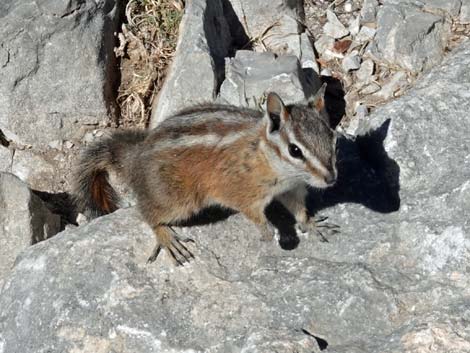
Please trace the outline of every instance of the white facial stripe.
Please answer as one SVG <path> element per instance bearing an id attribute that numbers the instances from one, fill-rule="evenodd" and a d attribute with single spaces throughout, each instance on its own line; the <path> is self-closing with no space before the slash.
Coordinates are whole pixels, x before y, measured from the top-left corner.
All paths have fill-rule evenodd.
<path id="1" fill-rule="evenodd" d="M 320 161 L 316 156 L 297 140 L 296 139 L 294 135 L 289 131 L 287 134 L 289 139 L 290 143 L 293 143 L 300 147 L 304 156 L 311 164 L 314 168 L 320 171 L 325 174 L 328 174 L 328 170 L 326 168 Z M 289 154 L 289 158 L 294 159 L 290 156 Z"/>

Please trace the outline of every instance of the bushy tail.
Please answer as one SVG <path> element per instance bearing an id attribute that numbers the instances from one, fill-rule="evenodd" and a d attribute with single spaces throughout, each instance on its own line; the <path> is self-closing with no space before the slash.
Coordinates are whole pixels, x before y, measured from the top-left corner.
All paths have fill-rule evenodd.
<path id="1" fill-rule="evenodd" d="M 87 147 L 80 159 L 76 172 L 73 194 L 78 211 L 83 213 L 92 218 L 113 212 L 118 208 L 119 199 L 115 191 L 109 183 L 108 178 L 108 171 L 121 169 L 131 166 L 125 165 L 129 162 L 126 157 L 130 155 L 136 145 L 144 140 L 148 133 L 142 129 L 141 131 L 124 131 L 116 132 L 112 135 Z"/>

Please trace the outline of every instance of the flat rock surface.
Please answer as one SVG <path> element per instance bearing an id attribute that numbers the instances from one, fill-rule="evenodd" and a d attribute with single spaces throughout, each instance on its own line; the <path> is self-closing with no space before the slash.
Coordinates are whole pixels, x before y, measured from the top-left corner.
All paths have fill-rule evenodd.
<path id="1" fill-rule="evenodd" d="M 371 124 L 361 127 L 367 134 L 352 140 L 341 139 L 339 149 L 339 180 L 335 186 L 311 197 L 312 210 L 328 215 L 330 221 L 341 226 L 341 233 L 330 237 L 326 244 L 313 235 L 295 236 L 292 222 L 276 209 L 270 210 L 271 219 L 280 227 L 280 242 L 262 243 L 253 225 L 239 215 L 211 225 L 174 229 L 182 236 L 190 236 L 196 260 L 189 266 L 174 268 L 164 252 L 155 264 L 145 264 L 155 243 L 151 231 L 132 209 L 122 210 L 33 246 L 21 254 L 0 295 L 0 348 L 5 352 L 195 352 L 317 352 L 321 349 L 327 352 L 470 352 L 470 294 L 469 290 L 470 226 L 468 219 L 470 194 L 469 136 L 470 44 L 468 40 L 459 50 L 425 77 L 405 96 L 376 110 L 371 117 Z"/>

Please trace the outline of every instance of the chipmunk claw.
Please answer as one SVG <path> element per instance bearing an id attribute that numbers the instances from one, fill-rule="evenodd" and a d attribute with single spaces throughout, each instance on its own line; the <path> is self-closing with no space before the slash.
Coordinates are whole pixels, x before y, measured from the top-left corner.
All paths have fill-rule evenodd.
<path id="1" fill-rule="evenodd" d="M 151 256 L 148 258 L 147 263 L 151 263 L 155 261 L 163 248 L 168 251 L 168 253 L 171 259 L 176 266 L 184 266 L 185 263 L 189 263 L 191 260 L 195 258 L 194 256 L 183 243 L 190 242 L 194 242 L 194 240 L 188 238 L 184 239 L 180 239 L 178 236 L 173 236 L 169 244 L 165 246 L 161 244 L 157 244 L 152 252 Z"/>
<path id="2" fill-rule="evenodd" d="M 340 227 L 335 224 L 327 222 L 328 217 L 324 216 L 319 217 L 311 218 L 305 223 L 299 223 L 295 226 L 300 233 L 305 234 L 312 232 L 319 238 L 321 242 L 329 242 L 327 237 L 332 235 L 338 234 Z M 327 236 L 323 234 L 327 232 Z"/>

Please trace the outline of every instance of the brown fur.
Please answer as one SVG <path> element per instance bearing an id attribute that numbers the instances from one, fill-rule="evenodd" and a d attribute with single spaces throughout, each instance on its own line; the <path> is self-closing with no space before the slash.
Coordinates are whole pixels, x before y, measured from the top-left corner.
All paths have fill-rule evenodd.
<path id="1" fill-rule="evenodd" d="M 132 132 L 116 134 L 91 146 L 86 150 L 79 166 L 76 191 L 79 205 L 91 208 L 96 215 L 112 212 L 118 207 L 117 199 L 107 179 L 107 171 L 112 170 L 118 171 L 135 193 L 139 211 L 155 233 L 157 245 L 150 259 L 154 261 L 162 247 L 167 249 L 175 263 L 182 263 L 189 260 L 192 255 L 184 245 L 173 233 L 169 225 L 188 219 L 192 215 L 207 206 L 217 204 L 240 211 L 258 227 L 264 240 L 272 239 L 272 229 L 264 214 L 265 207 L 279 191 L 278 180 L 283 178 L 282 171 L 273 168 L 272 155 L 288 164 L 290 159 L 285 156 L 278 145 L 267 137 L 268 118 L 261 119 L 259 111 L 216 105 L 192 108 L 166 120 L 154 130 L 149 132 Z M 280 116 L 284 123 L 290 119 L 289 110 L 276 95 L 269 95 L 270 108 Z M 294 212 L 302 217 L 305 207 L 303 200 L 289 203 L 300 209 Z M 200 137 L 202 142 L 185 146 L 184 137 Z M 206 135 L 221 137 L 221 142 L 226 136 L 231 143 L 217 143 L 213 139 L 203 140 Z M 281 128 L 280 140 L 286 147 L 289 143 L 288 136 Z M 320 173 L 309 164 L 305 168 L 314 176 Z M 267 148 L 274 153 L 267 155 L 263 148 Z M 171 144 L 178 139 L 179 143 Z"/>

